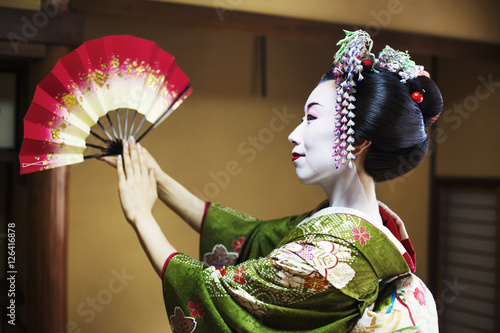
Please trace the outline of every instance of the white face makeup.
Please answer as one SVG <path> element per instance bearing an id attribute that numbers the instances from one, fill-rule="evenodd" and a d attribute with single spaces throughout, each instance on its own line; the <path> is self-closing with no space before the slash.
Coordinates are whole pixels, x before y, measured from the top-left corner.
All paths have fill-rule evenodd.
<path id="1" fill-rule="evenodd" d="M 339 172 L 335 167 L 334 157 L 332 157 L 335 137 L 335 115 L 336 95 L 335 82 L 331 80 L 319 84 L 311 93 L 305 105 L 305 115 L 302 121 L 290 135 L 288 139 L 294 146 L 292 153 L 292 160 L 296 168 L 296 173 L 300 181 L 305 184 L 320 184 L 325 181 L 332 181 Z"/>

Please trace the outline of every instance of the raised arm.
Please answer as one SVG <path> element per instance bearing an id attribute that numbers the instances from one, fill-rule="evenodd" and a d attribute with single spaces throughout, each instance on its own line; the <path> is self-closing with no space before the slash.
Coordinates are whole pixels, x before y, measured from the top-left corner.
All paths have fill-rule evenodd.
<path id="1" fill-rule="evenodd" d="M 143 147 L 141 148 L 148 168 L 154 170 L 156 179 L 158 195 L 159 199 L 163 202 L 195 230 L 200 232 L 203 217 L 205 208 L 205 202 L 194 195 L 174 179 L 164 172 L 150 153 Z M 117 158 L 111 156 L 100 158 L 115 168 L 117 164 Z"/>
<path id="2" fill-rule="evenodd" d="M 167 240 L 152 214 L 152 210 L 157 197 L 156 182 L 154 169 L 149 169 L 146 163 L 146 153 L 132 141 L 128 143 L 124 143 L 123 154 L 123 158 L 118 157 L 117 162 L 118 185 L 120 200 L 124 214 L 127 220 L 133 227 L 145 252 L 158 275 L 161 276 L 162 269 L 166 259 L 176 250 Z"/>
<path id="3" fill-rule="evenodd" d="M 199 233 L 201 229 L 201 225 L 205 209 L 205 202 L 194 195 L 183 186 L 159 168 L 157 175 L 157 189 L 159 198 L 171 209 L 194 229 Z"/>

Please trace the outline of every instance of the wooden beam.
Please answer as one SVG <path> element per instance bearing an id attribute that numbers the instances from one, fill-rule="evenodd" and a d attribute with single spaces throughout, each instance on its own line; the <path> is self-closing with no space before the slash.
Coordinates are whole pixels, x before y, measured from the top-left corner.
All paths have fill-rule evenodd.
<path id="1" fill-rule="evenodd" d="M 120 0 L 71 0 L 70 9 L 81 14 L 130 21 L 130 20 L 177 26 L 185 26 L 247 33 L 258 36 L 274 37 L 288 39 L 334 43 L 344 37 L 343 29 L 351 30 L 358 29 L 353 26 L 334 23 L 284 17 L 228 10 L 223 8 L 194 6 L 152 1 Z M 388 44 L 395 48 L 403 50 L 410 50 L 412 54 L 441 57 L 473 57 L 478 60 L 500 61 L 500 44 L 494 44 L 412 33 L 387 30 L 380 30 L 375 39 L 376 47 L 380 49 Z"/>
<path id="2" fill-rule="evenodd" d="M 0 40 L 8 41 L 14 53 L 17 54 L 19 48 L 23 45 L 34 43 L 39 43 L 76 46 L 80 45 L 84 41 L 83 32 L 83 28 L 84 20 L 82 16 L 69 12 L 62 12 L 57 6 L 45 5 L 38 11 L 19 9 L 14 8 L 0 7 Z"/>
<path id="3" fill-rule="evenodd" d="M 39 59 L 44 57 L 46 52 L 46 44 L 32 43 L 21 44 L 17 45 L 17 53 L 15 48 L 10 41 L 0 40 L 0 56 L 5 57 L 15 58 L 17 59 L 21 58 L 32 59 Z"/>

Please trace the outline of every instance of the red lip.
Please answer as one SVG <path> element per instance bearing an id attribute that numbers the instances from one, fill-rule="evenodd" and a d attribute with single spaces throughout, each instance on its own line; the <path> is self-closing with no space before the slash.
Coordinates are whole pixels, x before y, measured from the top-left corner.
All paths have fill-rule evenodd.
<path id="1" fill-rule="evenodd" d="M 298 159 L 299 158 L 304 156 L 304 155 L 296 153 L 292 153 L 292 162 Z"/>

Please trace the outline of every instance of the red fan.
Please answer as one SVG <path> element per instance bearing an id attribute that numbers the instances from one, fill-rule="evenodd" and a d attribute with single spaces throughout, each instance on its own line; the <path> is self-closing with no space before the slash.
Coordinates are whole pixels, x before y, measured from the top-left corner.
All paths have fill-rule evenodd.
<path id="1" fill-rule="evenodd" d="M 24 119 L 24 138 L 20 153 L 21 174 L 82 162 L 84 159 L 121 153 L 121 140 L 134 136 L 138 142 L 151 130 L 164 120 L 192 92 L 188 77 L 177 67 L 174 57 L 157 46 L 154 42 L 126 35 L 116 35 L 101 38 L 86 42 L 77 49 L 60 59 L 50 74 L 38 84 L 31 104 Z"/>

